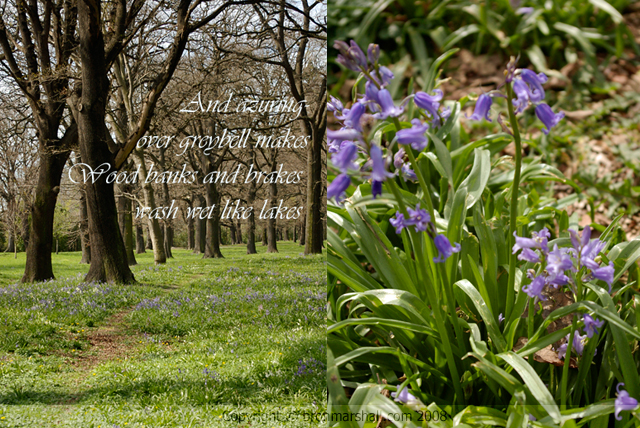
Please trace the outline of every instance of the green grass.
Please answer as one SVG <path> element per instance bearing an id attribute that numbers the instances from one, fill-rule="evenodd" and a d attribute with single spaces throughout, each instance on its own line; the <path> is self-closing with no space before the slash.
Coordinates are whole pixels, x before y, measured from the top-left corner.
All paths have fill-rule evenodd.
<path id="1" fill-rule="evenodd" d="M 0 427 L 64 426 L 69 427 L 230 427 L 316 427 L 322 423 L 309 420 L 311 413 L 324 412 L 326 395 L 325 376 L 326 281 L 324 256 L 300 256 L 301 246 L 279 242 L 280 254 L 245 255 L 245 246 L 224 247 L 225 260 L 204 260 L 184 250 L 174 250 L 174 257 L 164 266 L 154 266 L 151 253 L 136 256 L 140 264 L 133 268 L 138 286 L 83 284 L 81 279 L 88 266 L 79 264 L 79 253 L 53 255 L 55 281 L 28 285 L 15 285 L 23 273 L 24 255 L 16 260 L 9 253 L 0 256 Z M 90 342 L 96 331 L 105 331 L 106 326 L 119 329 L 117 338 L 124 344 L 124 354 L 114 354 L 113 358 L 97 355 Z M 123 320 L 114 325 L 114 314 Z"/>

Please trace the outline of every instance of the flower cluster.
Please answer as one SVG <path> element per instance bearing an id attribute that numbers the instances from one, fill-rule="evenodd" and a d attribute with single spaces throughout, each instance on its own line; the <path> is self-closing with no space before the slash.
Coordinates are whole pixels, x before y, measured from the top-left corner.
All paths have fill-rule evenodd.
<path id="1" fill-rule="evenodd" d="M 459 252 L 461 248 L 459 242 L 452 246 L 448 238 L 444 235 L 438 234 L 435 225 L 431 222 L 431 217 L 425 209 L 421 209 L 418 203 L 415 208 L 407 208 L 408 219 L 398 211 L 395 216 L 389 220 L 390 224 L 396 229 L 396 233 L 400 234 L 404 228 L 412 226 L 416 232 L 426 232 L 433 240 L 439 255 L 433 259 L 435 263 L 440 263 L 445 262 L 448 257 L 455 253 Z"/>
<path id="2" fill-rule="evenodd" d="M 547 300 L 542 293 L 546 286 L 552 286 L 556 288 L 573 283 L 569 275 L 580 271 L 584 266 L 585 270 L 584 280 L 600 279 L 608 284 L 610 293 L 614 277 L 614 270 L 613 263 L 603 266 L 597 261 L 600 253 L 606 244 L 598 239 L 590 240 L 591 228 L 585 227 L 580 238 L 576 231 L 570 229 L 571 240 L 573 247 L 567 248 L 559 248 L 556 244 L 551 252 L 547 240 L 551 237 L 548 229 L 544 228 L 538 232 L 533 232 L 532 238 L 520 237 L 514 234 L 516 242 L 512 249 L 513 254 L 522 250 L 517 259 L 542 265 L 543 267 L 538 274 L 532 269 L 526 274 L 531 281 L 528 285 L 523 286 L 522 290 L 532 298 L 537 298 L 541 300 Z"/>
<path id="3" fill-rule="evenodd" d="M 398 175 L 407 181 L 417 181 L 417 176 L 406 159 L 406 150 L 424 151 L 430 142 L 426 131 L 440 127 L 451 114 L 451 110 L 442 106 L 443 92 L 439 88 L 429 92 L 418 92 L 408 97 L 399 105 L 395 104 L 388 87 L 394 76 L 390 70 L 379 63 L 380 47 L 371 43 L 365 53 L 355 41 L 348 42 L 336 41 L 333 46 L 339 51 L 337 62 L 350 70 L 361 73 L 365 81 L 364 93 L 358 94 L 350 107 L 346 107 L 341 100 L 331 96 L 327 106 L 341 125 L 340 130 L 327 130 L 328 148 L 332 163 L 340 172 L 327 188 L 327 197 L 339 203 L 343 200 L 354 176 L 371 181 L 371 192 L 374 198 L 381 194 L 383 182 Z M 545 134 L 564 117 L 564 113 L 554 114 L 550 107 L 544 103 L 545 92 L 542 86 L 548 79 L 543 73 L 537 74 L 529 69 L 517 69 L 512 61 L 508 67 L 506 81 L 513 84 L 513 91 L 516 96 L 512 102 L 518 114 L 530 105 L 534 105 L 536 114 L 546 127 Z M 367 132 L 377 120 L 392 120 L 398 128 L 394 139 L 386 150 L 377 142 L 370 141 Z M 473 113 L 468 119 L 491 121 L 490 112 L 494 96 L 506 96 L 497 90 L 479 96 Z M 411 119 L 409 127 L 407 122 L 401 123 L 398 118 L 405 112 L 405 106 L 411 99 L 419 116 Z M 394 173 L 388 172 L 391 164 L 395 169 Z M 365 159 L 359 162 L 360 156 Z"/>
<path id="4" fill-rule="evenodd" d="M 543 73 L 537 73 L 528 69 L 516 69 L 513 67 L 511 71 L 508 71 L 507 81 L 512 83 L 512 88 L 513 92 L 517 97 L 511 100 L 517 114 L 522 112 L 530 105 L 534 105 L 536 115 L 546 128 L 542 130 L 546 134 L 564 118 L 564 112 L 554 113 L 550 106 L 542 101 L 545 99 L 545 92 L 542 85 L 548 81 L 547 76 Z M 481 121 L 483 118 L 491 122 L 489 115 L 492 104 L 492 96 L 495 94 L 481 94 L 477 100 L 473 114 L 468 119 Z"/>
<path id="5" fill-rule="evenodd" d="M 615 419 L 620 420 L 623 418 L 618 415 L 622 411 L 631 411 L 635 410 L 638 406 L 638 402 L 634 397 L 630 397 L 629 393 L 625 390 L 620 390 L 620 386 L 624 386 L 624 383 L 619 383 L 616 389 L 617 393 L 617 397 L 614 404 L 615 408 Z"/>

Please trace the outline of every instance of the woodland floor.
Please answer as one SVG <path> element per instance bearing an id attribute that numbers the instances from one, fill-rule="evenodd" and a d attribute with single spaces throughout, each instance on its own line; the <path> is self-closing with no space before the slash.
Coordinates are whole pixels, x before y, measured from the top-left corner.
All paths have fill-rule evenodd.
<path id="1" fill-rule="evenodd" d="M 263 247 L 258 248 L 260 254 L 247 256 L 245 246 L 223 246 L 224 260 L 205 260 L 184 250 L 174 250 L 174 257 L 165 266 L 154 266 L 150 252 L 137 256 L 139 264 L 133 268 L 138 284 L 131 287 L 81 283 L 88 266 L 79 264 L 79 253 L 54 254 L 55 281 L 29 285 L 16 285 L 24 265 L 24 254 L 0 254 L 0 427 L 316 427 L 318 422 L 308 422 L 310 413 L 325 411 L 326 262 L 323 256 L 303 257 L 299 244 L 280 242 L 280 254 L 265 254 Z"/>

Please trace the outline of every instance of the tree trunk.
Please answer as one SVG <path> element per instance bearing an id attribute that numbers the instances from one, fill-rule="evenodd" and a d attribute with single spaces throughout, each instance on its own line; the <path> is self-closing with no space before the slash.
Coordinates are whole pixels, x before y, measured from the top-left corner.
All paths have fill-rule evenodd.
<path id="1" fill-rule="evenodd" d="M 153 242 L 152 242 L 150 229 L 147 224 L 147 234 L 145 248 L 151 250 L 153 249 Z"/>
<path id="2" fill-rule="evenodd" d="M 276 253 L 278 252 L 276 240 L 277 240 L 276 233 L 276 222 L 275 215 L 271 214 L 267 220 L 267 253 Z M 278 206 L 277 201 L 277 185 L 274 179 L 274 183 L 269 184 L 270 195 L 269 193 L 270 201 L 270 212 L 272 213 L 276 211 Z M 272 165 L 271 172 L 277 171 L 275 161 Z"/>
<path id="3" fill-rule="evenodd" d="M 262 235 L 262 246 L 266 246 L 268 244 L 267 229 L 265 228 L 263 228 Z"/>
<path id="4" fill-rule="evenodd" d="M 143 229 L 141 224 L 136 224 L 136 253 L 139 254 L 145 253 L 145 242 L 143 233 Z"/>
<path id="5" fill-rule="evenodd" d="M 89 236 L 88 223 L 88 216 L 85 192 L 84 187 L 86 185 L 82 185 L 80 200 L 80 219 L 81 217 L 80 228 L 81 232 L 80 235 L 81 247 L 82 253 L 81 264 L 90 264 L 91 258 L 91 253 Z"/>
<path id="6" fill-rule="evenodd" d="M 132 212 L 131 213 L 132 204 L 130 199 L 123 195 L 118 198 L 118 202 L 119 222 L 124 241 L 127 258 L 129 266 L 136 265 L 137 263 L 135 257 L 133 248 L 134 244 L 133 227 Z M 128 186 L 123 186 L 121 191 L 130 193 Z"/>
<path id="7" fill-rule="evenodd" d="M 15 243 L 14 234 L 10 232 L 8 235 L 7 240 L 8 238 L 7 246 L 5 250 L 5 252 L 14 252 L 15 250 Z"/>
<path id="8" fill-rule="evenodd" d="M 173 229 L 171 224 L 165 221 L 164 226 L 164 245 L 165 253 L 167 258 L 173 258 L 172 254 L 173 238 Z"/>
<path id="9" fill-rule="evenodd" d="M 207 218 L 206 225 L 206 234 L 205 249 L 203 258 L 223 258 L 220 248 L 220 209 L 219 205 L 220 201 L 220 195 L 217 189 L 216 183 L 205 183 L 206 195 L 206 202 L 208 206 L 214 206 L 212 215 Z M 207 171 L 208 173 L 212 171 Z"/>
<path id="10" fill-rule="evenodd" d="M 154 254 L 154 260 L 155 264 L 162 264 L 166 263 L 166 258 L 165 247 L 162 230 L 159 220 L 156 218 L 151 218 L 147 217 L 149 236 Z M 147 183 L 147 170 L 144 155 L 141 151 L 137 150 L 134 153 L 140 173 L 140 183 L 143 189 L 143 191 L 145 206 L 149 208 L 150 211 L 156 209 L 155 194 L 151 183 Z"/>
<path id="11" fill-rule="evenodd" d="M 236 227 L 237 241 L 238 244 L 243 244 L 242 229 L 242 223 L 238 219 Z"/>
<path id="12" fill-rule="evenodd" d="M 37 182 L 34 194 L 35 198 L 31 210 L 31 223 L 29 235 L 29 244 L 26 250 L 26 260 L 25 271 L 21 281 L 25 283 L 48 280 L 54 278 L 51 260 L 53 236 L 53 225 L 55 209 L 63 168 L 69 156 L 69 152 L 61 153 L 50 153 L 47 149 L 40 152 L 40 164 Z"/>
<path id="13" fill-rule="evenodd" d="M 306 213 L 303 217 L 300 228 L 300 245 L 303 246 L 305 245 L 306 226 Z"/>
<path id="14" fill-rule="evenodd" d="M 113 168 L 115 159 L 107 144 L 108 138 L 105 122 L 105 109 L 109 92 L 102 27 L 100 3 L 80 1 L 78 7 L 79 50 L 82 68 L 82 93 L 78 110 L 78 131 L 81 159 L 94 170 L 107 161 Z M 134 283 L 135 279 L 128 264 L 124 243 L 119 230 L 113 183 L 106 183 L 106 177 L 102 176 L 93 183 L 87 183 L 87 204 L 89 216 L 89 227 L 91 246 L 91 264 L 86 278 L 87 282 Z"/>
<path id="15" fill-rule="evenodd" d="M 322 197 L 324 188 L 322 178 L 323 165 L 322 160 L 322 149 L 324 130 L 310 129 L 312 137 L 308 152 L 307 173 L 307 211 L 306 215 L 305 254 L 316 254 L 322 252 L 323 240 L 324 235 L 323 226 L 323 217 L 322 213 L 323 205 Z"/>
<path id="16" fill-rule="evenodd" d="M 236 227 L 235 223 L 232 218 L 229 226 L 230 230 L 231 242 L 232 245 L 238 244 L 237 239 Z"/>
<path id="17" fill-rule="evenodd" d="M 195 229 L 194 224 L 195 222 L 193 217 L 191 216 L 186 216 L 187 238 L 187 249 L 190 250 L 195 250 Z M 190 201 L 188 207 L 192 208 L 192 204 Z"/>

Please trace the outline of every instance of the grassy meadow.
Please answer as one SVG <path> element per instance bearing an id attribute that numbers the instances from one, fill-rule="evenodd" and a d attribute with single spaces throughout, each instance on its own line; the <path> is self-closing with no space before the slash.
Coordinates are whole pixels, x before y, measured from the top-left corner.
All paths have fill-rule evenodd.
<path id="1" fill-rule="evenodd" d="M 323 425 L 315 419 L 324 413 L 326 400 L 325 370 L 326 358 L 326 264 L 324 256 L 303 256 L 299 244 L 279 242 L 279 254 L 266 254 L 261 246 L 257 255 L 246 255 L 246 246 L 223 246 L 224 259 L 204 259 L 185 250 L 176 250 L 166 265 L 154 266 L 151 251 L 137 256 L 138 264 L 133 269 L 138 285 L 128 286 L 81 282 L 89 266 L 79 264 L 80 253 L 53 254 L 55 281 L 22 285 L 18 283 L 23 272 L 24 254 L 0 254 L 0 428 L 9 427 L 290 427 L 314 427 Z"/>

